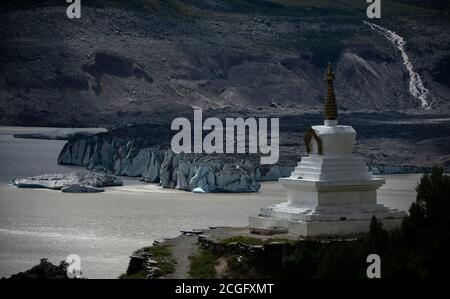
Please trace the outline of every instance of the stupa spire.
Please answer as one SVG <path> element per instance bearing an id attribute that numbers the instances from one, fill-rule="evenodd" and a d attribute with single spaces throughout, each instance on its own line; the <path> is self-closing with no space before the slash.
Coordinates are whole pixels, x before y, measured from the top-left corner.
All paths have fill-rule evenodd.
<path id="1" fill-rule="evenodd" d="M 330 61 L 327 68 L 326 78 L 327 84 L 327 89 L 325 102 L 324 113 L 324 119 L 327 120 L 336 120 L 337 116 L 337 109 L 333 83 L 335 76 L 332 70 L 332 66 Z"/>

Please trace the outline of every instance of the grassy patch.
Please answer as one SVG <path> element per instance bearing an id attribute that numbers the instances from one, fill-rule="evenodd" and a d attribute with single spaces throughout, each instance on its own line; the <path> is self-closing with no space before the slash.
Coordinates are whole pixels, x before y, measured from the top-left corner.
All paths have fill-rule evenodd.
<path id="1" fill-rule="evenodd" d="M 165 245 L 159 245 L 146 247 L 142 249 L 145 253 L 150 255 L 152 259 L 158 263 L 156 267 L 160 268 L 161 274 L 163 276 L 167 274 L 173 273 L 175 270 L 175 266 L 176 262 L 173 257 L 169 246 Z M 121 274 L 118 279 L 145 279 L 146 275 L 145 271 L 140 271 L 130 275 L 126 273 Z"/>
<path id="2" fill-rule="evenodd" d="M 158 245 L 156 246 L 152 246 L 144 248 L 145 252 L 150 254 L 153 259 L 158 262 L 157 268 L 158 267 L 159 267 L 161 271 L 162 275 L 163 275 L 175 272 L 175 263 L 176 263 L 171 253 L 170 247 L 166 245 Z"/>
<path id="3" fill-rule="evenodd" d="M 130 275 L 129 275 L 126 273 L 121 274 L 119 277 L 119 279 L 145 279 L 146 277 L 146 273 L 143 271 L 141 271 L 134 274 Z"/>
<path id="4" fill-rule="evenodd" d="M 261 277 L 260 274 L 262 273 L 255 273 L 256 267 L 252 266 L 252 262 L 247 257 L 236 255 L 231 255 L 226 257 L 227 269 L 227 277 L 235 279 L 249 279 L 257 277 Z"/>
<path id="5" fill-rule="evenodd" d="M 156 246 L 152 246 L 146 247 L 143 248 L 144 252 L 147 253 L 151 254 L 154 258 L 161 257 L 167 257 L 171 256 L 171 252 L 168 245 L 156 245 Z"/>
<path id="6" fill-rule="evenodd" d="M 194 256 L 189 257 L 190 261 L 190 267 L 189 274 L 190 278 L 197 279 L 211 279 L 216 278 L 216 272 L 215 267 L 217 263 L 217 257 L 208 251 L 200 249 L 198 254 Z"/>

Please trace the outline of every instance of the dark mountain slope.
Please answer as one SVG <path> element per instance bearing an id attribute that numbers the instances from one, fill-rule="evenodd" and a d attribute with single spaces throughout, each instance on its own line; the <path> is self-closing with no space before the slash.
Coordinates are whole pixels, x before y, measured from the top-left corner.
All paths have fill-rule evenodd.
<path id="1" fill-rule="evenodd" d="M 107 125 L 128 122 L 167 121 L 194 108 L 229 109 L 239 111 L 243 109 L 280 109 L 295 112 L 321 108 L 324 90 L 323 72 L 330 59 L 337 72 L 336 91 L 340 108 L 346 110 L 375 110 L 420 111 L 420 101 L 409 93 L 409 76 L 399 52 L 386 39 L 370 30 L 361 20 L 366 18 L 364 1 L 293 1 L 283 0 L 261 1 L 214 0 L 160 1 L 155 0 L 103 1 L 83 4 L 81 20 L 67 19 L 62 1 L 16 1 L 3 4 L 0 23 L 0 123 L 24 125 Z M 394 30 L 406 39 L 408 55 L 430 92 L 428 96 L 432 109 L 449 111 L 449 26 L 445 9 L 428 9 L 383 0 L 383 18 L 380 24 Z"/>

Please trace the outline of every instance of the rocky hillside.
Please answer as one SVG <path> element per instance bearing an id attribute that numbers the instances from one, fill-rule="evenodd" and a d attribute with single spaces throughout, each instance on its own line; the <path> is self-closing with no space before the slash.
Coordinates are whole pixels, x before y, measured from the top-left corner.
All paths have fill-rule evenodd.
<path id="1" fill-rule="evenodd" d="M 34 1 L 22 0 L 2 4 L 0 22 L 0 124 L 17 125 L 93 126 L 119 124 L 130 122 L 162 122 L 197 108 L 227 109 L 231 111 L 242 111 L 243 107 L 252 111 L 287 111 L 296 113 L 321 107 L 324 93 L 323 70 L 330 59 L 335 66 L 337 76 L 336 91 L 341 110 L 411 111 L 420 110 L 421 101 L 409 93 L 409 76 L 399 51 L 385 38 L 364 25 L 366 1 L 299 1 L 277 0 L 256 1 L 248 0 L 178 0 L 82 1 L 82 19 L 67 19 L 65 1 Z M 448 111 L 450 101 L 449 90 L 450 48 L 448 6 L 433 7 L 422 1 L 413 1 L 414 5 L 391 1 L 383 1 L 383 18 L 377 23 L 398 33 L 407 41 L 406 50 L 412 63 L 429 91 L 428 102 L 434 111 Z"/>

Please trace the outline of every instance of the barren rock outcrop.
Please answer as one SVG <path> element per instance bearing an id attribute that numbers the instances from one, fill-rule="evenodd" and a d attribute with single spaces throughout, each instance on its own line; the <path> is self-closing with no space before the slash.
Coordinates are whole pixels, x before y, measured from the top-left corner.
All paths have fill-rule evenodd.
<path id="1" fill-rule="evenodd" d="M 85 171 L 83 172 L 56 174 L 47 174 L 24 178 L 17 178 L 12 181 L 13 185 L 19 188 L 44 188 L 56 190 L 62 190 L 65 192 L 74 192 L 78 193 L 85 192 L 101 192 L 101 187 L 114 186 L 119 186 L 123 184 L 122 180 L 116 176 L 103 173 Z"/>

